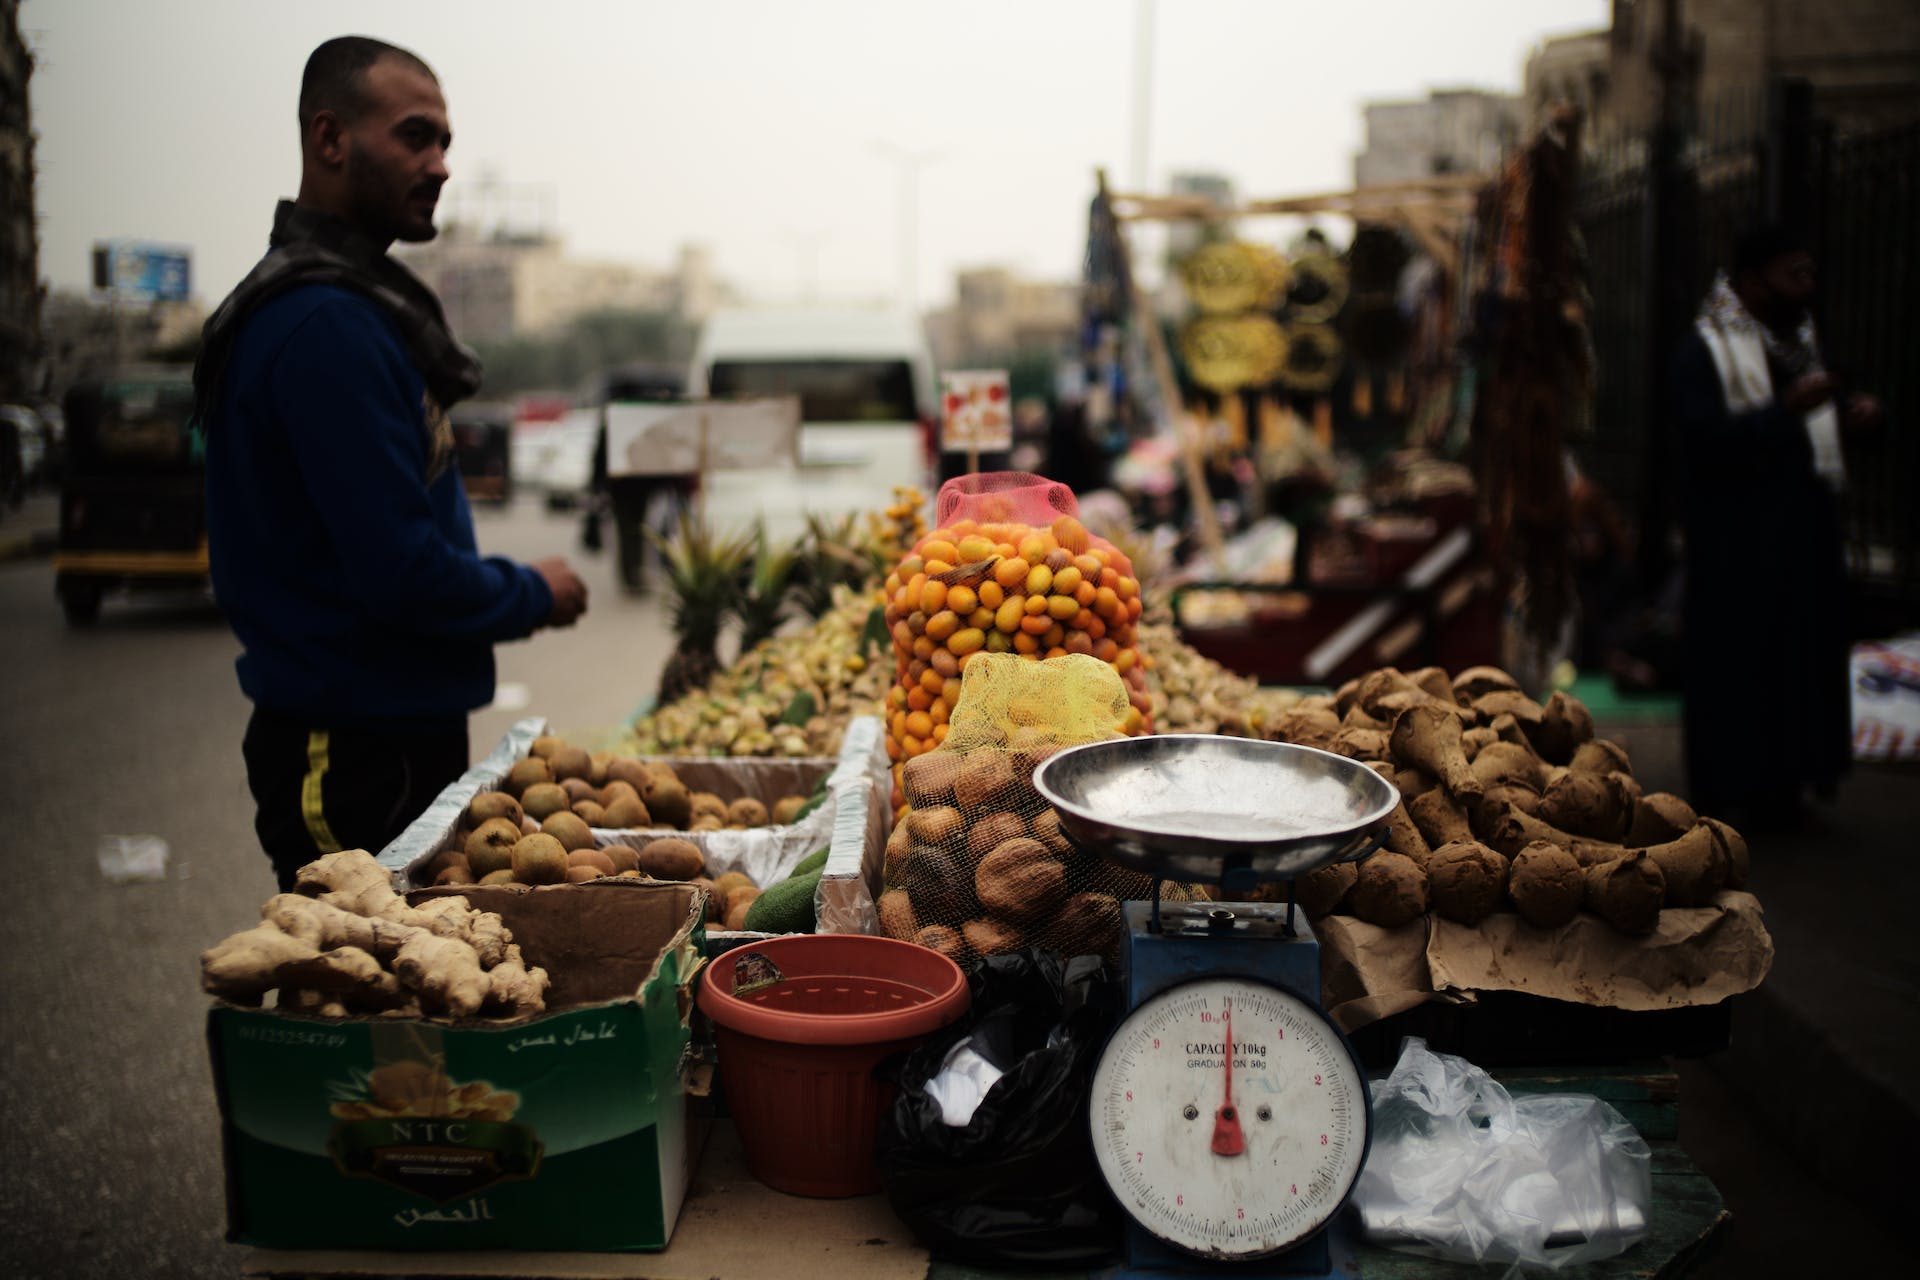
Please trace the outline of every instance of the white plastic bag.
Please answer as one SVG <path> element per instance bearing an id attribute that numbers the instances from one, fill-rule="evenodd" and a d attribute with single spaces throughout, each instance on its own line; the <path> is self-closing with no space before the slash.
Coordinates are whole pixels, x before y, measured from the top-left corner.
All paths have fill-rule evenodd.
<path id="1" fill-rule="evenodd" d="M 1371 1151 L 1352 1198 L 1370 1242 L 1439 1259 L 1553 1269 L 1615 1256 L 1645 1237 L 1650 1209 L 1650 1149 L 1618 1111 L 1595 1097 L 1568 1094 L 1513 1097 L 1484 1071 L 1461 1058 L 1432 1053 L 1420 1038 L 1408 1037 L 1391 1076 L 1373 1089 L 1374 1130 Z"/>

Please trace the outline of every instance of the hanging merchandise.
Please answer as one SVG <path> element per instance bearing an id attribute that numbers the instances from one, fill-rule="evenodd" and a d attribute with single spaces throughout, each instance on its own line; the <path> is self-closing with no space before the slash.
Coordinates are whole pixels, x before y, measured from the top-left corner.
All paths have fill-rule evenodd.
<path id="1" fill-rule="evenodd" d="M 1266 310 L 1285 294 L 1289 277 L 1288 264 L 1280 254 L 1264 245 L 1238 241 L 1221 241 L 1204 245 L 1188 255 L 1181 266 L 1181 274 L 1188 296 L 1199 310 L 1210 315 L 1229 315 L 1252 310 Z"/>
<path id="2" fill-rule="evenodd" d="M 1578 144 L 1577 122 L 1557 122 L 1509 160 L 1489 194 L 1489 215 L 1483 220 L 1477 307 L 1478 395 L 1473 423 L 1472 456 L 1491 553 L 1511 576 L 1522 628 L 1537 646 L 1556 644 L 1575 601 L 1569 550 L 1571 513 L 1567 479 L 1567 446 L 1572 408 L 1589 398 L 1592 371 L 1576 229 L 1572 218 Z"/>
<path id="3" fill-rule="evenodd" d="M 1338 334 L 1327 324 L 1297 323 L 1288 326 L 1285 332 L 1286 357 L 1278 372 L 1278 380 L 1290 390 L 1305 394 L 1322 394 L 1332 386 L 1341 369 L 1343 350 Z"/>
<path id="4" fill-rule="evenodd" d="M 1292 258 L 1284 305 L 1287 317 L 1298 324 L 1319 324 L 1330 320 L 1339 313 L 1349 294 L 1348 270 L 1339 260 L 1326 252 L 1314 252 Z"/>
<path id="5" fill-rule="evenodd" d="M 1181 333 L 1180 350 L 1190 377 L 1201 387 L 1222 394 L 1271 382 L 1280 374 L 1288 358 L 1287 336 L 1272 318 L 1258 313 L 1227 316 L 1200 316 L 1188 322 Z"/>

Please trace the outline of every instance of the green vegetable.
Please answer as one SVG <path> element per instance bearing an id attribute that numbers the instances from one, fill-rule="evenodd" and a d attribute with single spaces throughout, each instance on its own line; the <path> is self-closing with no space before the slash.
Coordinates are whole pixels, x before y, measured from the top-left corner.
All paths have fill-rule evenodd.
<path id="1" fill-rule="evenodd" d="M 780 934 L 787 933 L 813 933 L 816 927 L 815 908 L 815 894 L 824 870 L 824 856 L 820 866 L 803 874 L 796 874 L 765 889 L 748 909 L 744 924 L 747 930 Z"/>
<path id="2" fill-rule="evenodd" d="M 830 848 L 824 847 L 802 859 L 790 874 L 788 878 L 792 878 L 822 870 L 827 860 Z"/>

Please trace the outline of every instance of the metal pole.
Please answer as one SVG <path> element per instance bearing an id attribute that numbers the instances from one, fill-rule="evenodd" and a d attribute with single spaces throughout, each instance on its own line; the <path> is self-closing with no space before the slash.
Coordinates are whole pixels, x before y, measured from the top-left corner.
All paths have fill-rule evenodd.
<path id="1" fill-rule="evenodd" d="M 901 306 L 911 315 L 917 315 L 917 236 L 918 230 L 917 193 L 921 167 L 939 157 L 938 150 L 913 150 L 884 139 L 874 139 L 873 145 L 877 151 L 898 166 L 900 182 L 898 205 L 898 232 L 901 280 L 899 288 Z"/>

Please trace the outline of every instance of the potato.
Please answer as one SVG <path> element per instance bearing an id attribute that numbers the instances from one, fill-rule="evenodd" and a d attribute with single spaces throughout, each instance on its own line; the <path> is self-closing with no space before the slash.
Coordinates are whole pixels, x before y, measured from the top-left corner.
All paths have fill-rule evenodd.
<path id="1" fill-rule="evenodd" d="M 907 818 L 906 825 L 913 839 L 924 844 L 942 844 L 954 840 L 962 835 L 965 823 L 961 813 L 958 809 L 943 806 L 923 809 L 915 808 Z"/>
<path id="2" fill-rule="evenodd" d="M 937 924 L 924 926 L 910 938 L 916 944 L 939 952 L 958 962 L 963 961 L 967 948 L 960 933 L 949 927 Z"/>
<path id="3" fill-rule="evenodd" d="M 1665 905 L 1682 907 L 1707 906 L 1725 885 L 1729 871 L 1729 852 L 1707 823 L 1701 822 L 1673 841 L 1641 850 L 1659 866 L 1665 879 Z"/>
<path id="4" fill-rule="evenodd" d="M 985 858 L 993 849 L 1005 841 L 1029 836 L 1029 828 L 1018 813 L 1000 812 L 987 815 L 977 820 L 966 832 L 966 846 L 969 853 L 977 859 Z"/>
<path id="5" fill-rule="evenodd" d="M 1585 896 L 1585 878 L 1578 860 L 1557 845 L 1542 841 L 1526 844 L 1513 859 L 1508 880 L 1508 894 L 1517 912 L 1530 923 L 1541 928 L 1558 928 L 1570 922 L 1579 911 Z"/>
<path id="6" fill-rule="evenodd" d="M 1457 840 L 1473 838 L 1464 809 L 1439 788 L 1417 795 L 1405 804 L 1408 814 L 1419 833 L 1431 849 Z"/>
<path id="7" fill-rule="evenodd" d="M 638 851 L 638 865 L 640 870 L 658 879 L 680 881 L 689 880 L 701 874 L 704 868 L 704 859 L 699 848 L 690 842 L 680 838 L 664 838 L 652 841 Z"/>
<path id="8" fill-rule="evenodd" d="M 1602 773 L 1617 772 L 1631 776 L 1632 772 L 1629 754 L 1623 746 L 1609 739 L 1594 738 L 1580 744 L 1574 752 L 1569 767 L 1577 770 Z"/>
<path id="9" fill-rule="evenodd" d="M 1406 855 L 1380 851 L 1359 864 L 1355 883 L 1348 895 L 1348 909 L 1358 918 L 1384 928 L 1398 928 L 1418 918 L 1426 911 L 1429 898 L 1429 885 L 1425 872 Z"/>
<path id="10" fill-rule="evenodd" d="M 976 897 L 992 915 L 1016 921 L 1024 921 L 1052 913 L 1059 908 L 1065 892 L 1065 869 L 1061 863 L 1049 856 L 1044 846 L 1032 838 L 1014 838 L 996 846 L 980 863 L 975 875 Z"/>
<path id="11" fill-rule="evenodd" d="M 1405 855 L 1424 866 L 1429 858 L 1431 850 L 1424 837 L 1408 813 L 1404 802 L 1397 805 L 1390 816 L 1386 841 L 1384 846 L 1387 850 Z"/>
<path id="12" fill-rule="evenodd" d="M 1729 866 L 1725 886 L 1729 889 L 1745 889 L 1750 871 L 1750 853 L 1747 843 L 1737 830 L 1719 819 L 1708 818 L 1703 820 L 1719 838 L 1723 849 L 1727 852 Z"/>
<path id="13" fill-rule="evenodd" d="M 1642 795 L 1636 804 L 1633 820 L 1626 837 L 1628 843 L 1638 848 L 1674 839 L 1693 827 L 1699 819 L 1691 805 L 1679 796 L 1668 793 L 1651 793 Z"/>
<path id="14" fill-rule="evenodd" d="M 1499 908 L 1505 897 L 1509 870 L 1506 858 L 1476 840 L 1455 841 L 1434 851 L 1427 867 L 1432 905 L 1435 911 L 1446 918 L 1465 925 L 1475 925 Z"/>
<path id="15" fill-rule="evenodd" d="M 983 814 L 1008 809 L 1022 781 L 1017 777 L 1011 759 L 1006 755 L 991 751 L 982 751 L 968 758 L 954 782 L 954 795 L 959 808 L 968 815 L 976 817 Z"/>
<path id="16" fill-rule="evenodd" d="M 1607 774 L 1569 770 L 1554 778 L 1541 793 L 1537 814 L 1543 821 L 1574 834 L 1609 840 L 1616 839 L 1625 833 L 1632 811 L 1620 789 Z"/>
<path id="17" fill-rule="evenodd" d="M 906 863 L 901 882 L 920 918 L 929 921 L 963 920 L 984 910 L 976 895 L 976 862 L 961 849 L 943 846 L 917 846 Z"/>
<path id="18" fill-rule="evenodd" d="M 882 894 L 877 904 L 877 911 L 882 930 L 887 936 L 899 939 L 912 939 L 920 928 L 913 904 L 904 890 L 894 889 Z"/>
<path id="19" fill-rule="evenodd" d="M 963 760 L 954 752 L 936 750 L 920 755 L 906 762 L 902 775 L 903 789 L 911 804 L 928 807 L 951 804 L 954 798 L 954 785 L 963 767 Z"/>
<path id="20" fill-rule="evenodd" d="M 1107 951 L 1116 939 L 1122 920 L 1120 901 L 1111 894 L 1094 891 L 1083 891 L 1069 896 L 1057 915 L 1044 926 L 1053 947 Z"/>
<path id="21" fill-rule="evenodd" d="M 1022 931 L 1017 927 L 1002 920 L 988 918 L 969 920 L 962 927 L 962 937 L 974 953 L 982 957 L 1010 952 L 1019 949 L 1025 941 Z"/>
<path id="22" fill-rule="evenodd" d="M 1075 847 L 1063 829 L 1058 813 L 1049 805 L 1033 817 L 1031 824 L 1031 833 L 1055 856 L 1064 857 L 1073 852 Z"/>

